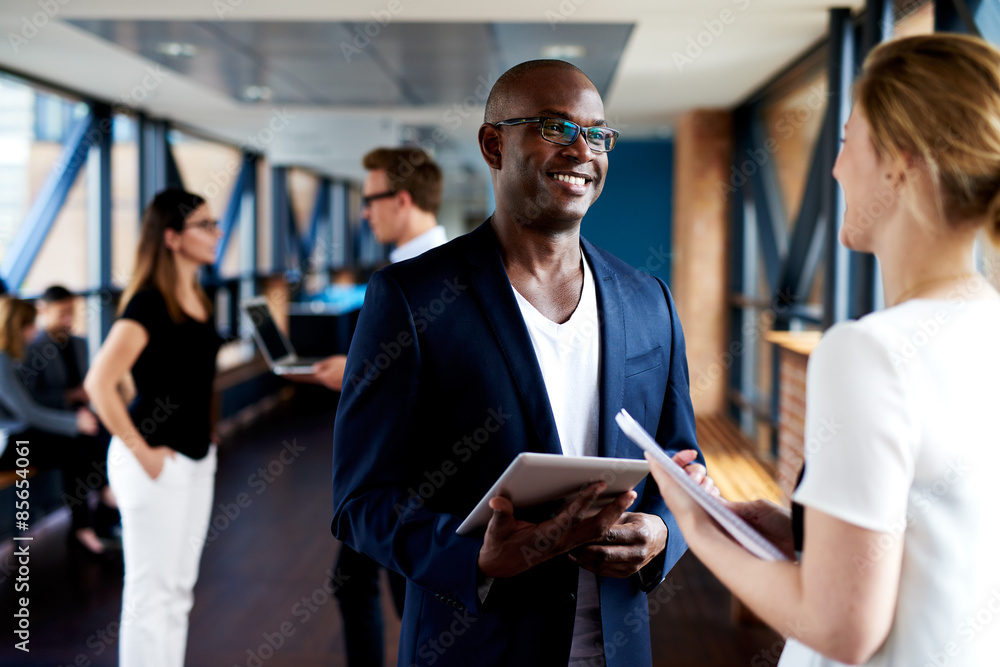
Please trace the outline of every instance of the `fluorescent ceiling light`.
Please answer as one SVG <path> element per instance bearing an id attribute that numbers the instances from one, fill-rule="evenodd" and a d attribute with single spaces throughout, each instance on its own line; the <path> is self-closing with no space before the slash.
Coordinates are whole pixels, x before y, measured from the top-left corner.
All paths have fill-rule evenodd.
<path id="1" fill-rule="evenodd" d="M 586 56 L 586 49 L 582 45 L 574 44 L 549 44 L 540 49 L 541 56 L 545 58 L 559 59 L 580 58 Z"/>
<path id="2" fill-rule="evenodd" d="M 193 44 L 180 42 L 162 42 L 157 47 L 157 52 L 169 56 L 174 57 L 193 58 L 197 53 L 197 48 Z"/>

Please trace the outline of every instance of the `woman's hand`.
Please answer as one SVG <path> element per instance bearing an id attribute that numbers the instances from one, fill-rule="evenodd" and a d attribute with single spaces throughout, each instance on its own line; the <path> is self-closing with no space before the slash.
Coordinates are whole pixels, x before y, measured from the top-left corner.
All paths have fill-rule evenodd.
<path id="1" fill-rule="evenodd" d="M 81 407 L 76 410 L 76 423 L 78 431 L 86 435 L 95 435 L 98 431 L 98 422 L 96 417 L 89 409 Z"/>
<path id="2" fill-rule="evenodd" d="M 649 453 L 645 456 L 651 467 L 651 473 L 659 488 L 661 495 L 684 532 L 686 526 L 691 526 L 701 518 L 710 518 L 693 497 L 679 486 Z M 706 468 L 698 463 L 692 463 L 699 454 L 694 450 L 681 450 L 671 458 L 676 464 L 682 467 L 692 480 L 715 497 L 719 498 L 720 494 L 713 481 L 707 474 Z"/>
<path id="3" fill-rule="evenodd" d="M 162 472 L 166 458 L 176 458 L 176 451 L 166 446 L 152 447 L 146 444 L 142 444 L 133 449 L 134 454 L 146 473 L 151 479 L 156 480 Z"/>
<path id="4" fill-rule="evenodd" d="M 763 499 L 745 502 L 732 503 L 723 499 L 725 505 L 744 520 L 781 551 L 791 560 L 795 561 L 791 514 L 790 510 Z"/>

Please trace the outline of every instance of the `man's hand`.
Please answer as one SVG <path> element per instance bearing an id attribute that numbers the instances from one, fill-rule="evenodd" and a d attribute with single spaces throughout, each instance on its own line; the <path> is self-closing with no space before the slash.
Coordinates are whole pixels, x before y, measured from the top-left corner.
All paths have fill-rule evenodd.
<path id="1" fill-rule="evenodd" d="M 346 355 L 334 355 L 316 363 L 313 368 L 313 375 L 320 383 L 335 391 L 340 391 L 342 388 L 346 362 Z"/>
<path id="2" fill-rule="evenodd" d="M 592 518 L 583 518 L 607 485 L 602 482 L 597 482 L 585 488 L 578 498 L 565 506 L 553 519 L 537 524 L 518 520 L 513 517 L 513 506 L 508 498 L 500 496 L 491 499 L 490 506 L 493 511 L 478 558 L 478 567 L 484 576 L 494 578 L 512 577 L 548 560 L 579 547 L 602 539 L 638 496 L 633 490 L 623 493 Z"/>
<path id="3" fill-rule="evenodd" d="M 650 562 L 665 548 L 668 534 L 665 524 L 659 516 L 642 513 L 625 513 L 606 533 L 601 541 L 573 550 L 569 557 L 583 568 L 600 576 L 624 578 L 636 573 Z"/>
<path id="4" fill-rule="evenodd" d="M 89 403 L 89 398 L 86 392 L 82 386 L 79 386 L 66 391 L 65 397 L 67 404 L 72 405 L 78 404 L 81 405 L 85 405 Z"/>

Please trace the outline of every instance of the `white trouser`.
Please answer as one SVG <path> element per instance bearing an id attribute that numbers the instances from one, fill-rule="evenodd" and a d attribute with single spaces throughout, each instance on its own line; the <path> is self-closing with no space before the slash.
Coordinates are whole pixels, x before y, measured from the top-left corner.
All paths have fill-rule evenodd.
<path id="1" fill-rule="evenodd" d="M 211 444 L 208 454 L 202 460 L 194 460 L 180 454 L 173 458 L 167 457 L 160 475 L 154 480 L 150 478 L 133 454 L 118 437 L 113 437 L 108 452 L 108 478 L 120 509 L 125 570 L 119 651 L 120 667 L 182 667 L 185 655 L 189 613 L 193 603 L 193 591 L 210 518 L 216 466 L 216 446 Z"/>

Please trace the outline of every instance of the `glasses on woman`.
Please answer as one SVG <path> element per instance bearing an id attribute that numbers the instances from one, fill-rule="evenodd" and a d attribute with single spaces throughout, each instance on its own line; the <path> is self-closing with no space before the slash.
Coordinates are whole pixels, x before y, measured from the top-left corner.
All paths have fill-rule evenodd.
<path id="1" fill-rule="evenodd" d="M 620 133 L 619 131 L 603 126 L 584 127 L 564 119 L 546 117 L 533 117 L 503 120 L 492 125 L 497 126 L 510 126 L 529 123 L 539 123 L 540 133 L 544 140 L 560 145 L 570 145 L 574 143 L 583 131 L 585 140 L 591 151 L 599 153 L 608 152 L 612 150 Z"/>
<path id="2" fill-rule="evenodd" d="M 196 228 L 206 232 L 213 233 L 219 228 L 219 222 L 216 220 L 206 220 L 198 222 L 186 224 L 184 229 Z"/>

